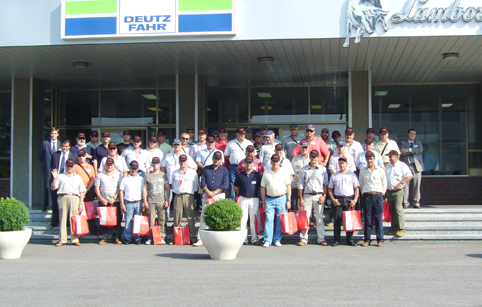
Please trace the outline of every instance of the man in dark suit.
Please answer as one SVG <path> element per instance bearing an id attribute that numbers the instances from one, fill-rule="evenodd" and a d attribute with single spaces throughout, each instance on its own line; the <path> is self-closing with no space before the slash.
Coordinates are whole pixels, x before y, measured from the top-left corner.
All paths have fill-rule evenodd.
<path id="1" fill-rule="evenodd" d="M 44 180 L 44 198 L 42 211 L 46 211 L 49 206 L 49 197 L 51 189 L 50 190 L 51 164 L 51 159 L 53 153 L 60 149 L 61 144 L 59 140 L 57 139 L 59 134 L 57 128 L 52 127 L 50 133 L 50 139 L 46 140 L 42 142 L 39 153 L 39 158 L 42 164 Z"/>
<path id="2" fill-rule="evenodd" d="M 420 197 L 421 175 L 424 170 L 424 166 L 422 156 L 423 149 L 421 141 L 415 140 L 416 136 L 416 130 L 412 128 L 408 132 L 408 141 L 401 141 L 400 145 L 401 153 L 401 160 L 408 165 L 410 169 L 413 174 L 413 179 L 409 183 L 405 185 L 404 190 L 404 208 L 408 208 L 411 203 L 415 209 L 420 209 Z"/>
<path id="3" fill-rule="evenodd" d="M 64 139 L 61 143 L 60 149 L 52 154 L 51 163 L 50 169 L 56 169 L 59 174 L 65 173 L 65 164 L 67 160 L 73 160 L 75 164 L 79 161 L 76 154 L 70 151 L 70 142 L 68 139 Z M 51 228 L 58 226 L 59 222 L 59 211 L 57 199 L 57 190 L 51 190 L 52 209 Z M 53 178 L 51 175 L 50 184 Z"/>

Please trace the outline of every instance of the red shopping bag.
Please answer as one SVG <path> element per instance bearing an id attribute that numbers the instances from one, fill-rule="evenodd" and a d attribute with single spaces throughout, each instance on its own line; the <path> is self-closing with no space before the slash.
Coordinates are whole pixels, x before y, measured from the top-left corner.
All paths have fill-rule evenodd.
<path id="1" fill-rule="evenodd" d="M 392 222 L 392 214 L 390 209 L 389 202 L 388 201 L 384 201 L 383 204 L 383 215 L 382 217 L 383 221 L 388 222 Z"/>
<path id="2" fill-rule="evenodd" d="M 281 229 L 282 233 L 289 234 L 293 234 L 297 232 L 298 231 L 298 227 L 295 213 L 290 211 L 285 213 L 280 214 Z"/>
<path id="3" fill-rule="evenodd" d="M 152 227 L 151 232 L 152 232 L 152 236 L 153 244 L 156 245 L 161 245 L 162 243 L 162 239 L 160 230 L 160 226 L 157 225 L 157 221 L 156 224 L 156 226 Z"/>
<path id="4" fill-rule="evenodd" d="M 258 233 L 263 232 L 266 219 L 266 213 L 264 209 L 263 208 L 259 208 L 258 212 L 255 215 L 255 222 L 254 220 L 255 226 L 255 231 Z"/>
<path id="5" fill-rule="evenodd" d="M 214 196 L 210 198 L 207 198 L 207 201 L 209 205 L 213 204 L 214 202 L 220 200 L 225 199 L 225 194 L 223 193 L 221 194 L 219 194 Z"/>
<path id="6" fill-rule="evenodd" d="M 87 220 L 94 220 L 95 218 L 95 209 L 94 202 L 92 201 L 87 201 L 85 202 L 84 203 L 84 209 L 81 214 L 85 216 Z"/>
<path id="7" fill-rule="evenodd" d="M 143 236 L 147 236 L 150 234 L 149 219 L 147 216 L 138 215 L 134 215 L 134 220 L 132 232 L 134 235 Z"/>
<path id="8" fill-rule="evenodd" d="M 239 196 L 236 196 L 236 198 L 234 200 L 235 203 L 239 205 Z"/>
<path id="9" fill-rule="evenodd" d="M 190 243 L 190 238 L 189 227 L 183 226 L 179 227 L 174 227 L 174 244 L 177 245 L 189 245 Z"/>
<path id="10" fill-rule="evenodd" d="M 361 211 L 358 211 L 351 210 L 347 211 L 343 211 L 343 227 L 345 232 L 350 232 L 357 231 L 362 229 L 361 216 Z"/>
<path id="11" fill-rule="evenodd" d="M 72 235 L 77 236 L 82 236 L 90 233 L 89 228 L 86 216 L 82 215 L 75 215 L 71 217 L 71 229 Z"/>
<path id="12" fill-rule="evenodd" d="M 298 230 L 302 231 L 309 230 L 310 226 L 308 216 L 308 214 L 306 210 L 299 210 L 297 213 L 297 224 Z"/>
<path id="13" fill-rule="evenodd" d="M 98 207 L 97 210 L 99 218 L 99 222 L 100 226 L 107 227 L 113 227 L 117 225 L 117 208 L 113 206 L 109 206 L 107 207 Z"/>

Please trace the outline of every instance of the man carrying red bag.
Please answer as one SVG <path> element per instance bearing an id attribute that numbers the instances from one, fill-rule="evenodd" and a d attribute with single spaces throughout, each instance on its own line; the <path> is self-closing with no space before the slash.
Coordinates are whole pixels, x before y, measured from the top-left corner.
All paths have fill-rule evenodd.
<path id="1" fill-rule="evenodd" d="M 333 204 L 334 226 L 334 242 L 331 246 L 335 247 L 339 245 L 341 240 L 341 228 L 343 215 L 343 211 L 347 211 L 350 209 L 354 209 L 359 196 L 359 182 L 357 176 L 352 172 L 348 170 L 347 157 L 340 157 L 338 160 L 339 171 L 333 174 L 330 179 L 328 189 L 328 194 Z M 353 232 L 346 232 L 346 244 L 352 246 L 356 246 L 352 239 Z"/>
<path id="2" fill-rule="evenodd" d="M 364 242 L 361 246 L 369 246 L 371 241 L 372 222 L 374 216 L 375 220 L 377 243 L 378 247 L 383 247 L 384 239 L 383 222 L 382 218 L 383 212 L 383 201 L 384 195 L 387 189 L 387 179 L 384 169 L 375 163 L 375 156 L 373 152 L 367 151 L 365 155 L 367 166 L 361 169 L 359 175 L 360 187 L 363 199 L 362 203 L 363 207 L 364 223 Z"/>
<path id="3" fill-rule="evenodd" d="M 311 216 L 312 208 L 314 209 L 316 220 L 317 233 L 318 237 L 317 241 L 319 245 L 326 246 L 327 244 L 325 240 L 325 231 L 323 218 L 324 204 L 328 186 L 328 175 L 325 167 L 321 165 L 318 165 L 319 154 L 317 150 L 311 150 L 310 155 L 310 163 L 301 168 L 299 176 L 298 193 L 300 209 L 306 212 L 307 216 L 307 221 L 309 221 Z M 308 230 L 300 231 L 300 242 L 297 243 L 298 246 L 303 246 L 307 244 L 308 240 Z"/>
<path id="4" fill-rule="evenodd" d="M 94 185 L 98 200 L 98 208 L 107 207 L 116 207 L 116 224 L 114 227 L 112 237 L 114 244 L 121 244 L 121 238 L 122 230 L 121 226 L 122 218 L 122 213 L 120 209 L 120 203 L 118 198 L 119 192 L 119 186 L 123 177 L 119 172 L 115 172 L 114 167 L 114 159 L 108 157 L 105 161 L 104 168 L 104 172 L 99 172 L 96 178 Z M 105 244 L 107 239 L 107 234 L 112 227 L 103 227 L 100 223 L 101 218 L 99 215 L 99 240 L 98 244 L 101 245 Z"/>

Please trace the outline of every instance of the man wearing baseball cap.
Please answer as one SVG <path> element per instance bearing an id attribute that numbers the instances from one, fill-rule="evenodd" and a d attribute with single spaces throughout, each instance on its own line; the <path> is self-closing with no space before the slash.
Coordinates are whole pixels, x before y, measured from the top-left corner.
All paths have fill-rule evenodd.
<path id="1" fill-rule="evenodd" d="M 247 127 L 246 129 L 245 127 L 246 133 L 246 139 L 253 143 L 254 145 L 253 132 L 253 131 L 251 127 Z"/>
<path id="2" fill-rule="evenodd" d="M 291 154 L 296 145 L 304 138 L 298 134 L 299 129 L 297 124 L 291 124 L 290 127 L 290 136 L 287 137 L 282 140 L 282 145 L 285 150 L 285 155 L 287 159 L 292 163 L 293 157 Z"/>
<path id="3" fill-rule="evenodd" d="M 195 134 L 195 131 L 193 127 L 189 127 L 186 129 L 186 133 L 188 133 L 190 139 L 188 143 L 189 145 L 193 145 L 195 142 L 194 138 Z"/>
<path id="4" fill-rule="evenodd" d="M 292 198 L 292 210 L 295 211 L 298 209 L 298 190 L 300 174 L 301 169 L 305 166 L 309 164 L 310 160 L 309 151 L 309 144 L 307 141 L 303 141 L 300 146 L 301 150 L 301 154 L 294 157 L 292 162 L 292 166 L 295 174 L 294 173 L 293 179 L 291 184 L 292 188 L 292 195 L 294 195 Z"/>
<path id="5" fill-rule="evenodd" d="M 124 151 L 125 150 L 129 148 L 132 149 L 131 139 L 131 135 L 129 130 L 125 130 L 122 135 L 123 141 L 122 143 L 117 144 L 118 155 L 121 155 Z"/>
<path id="6" fill-rule="evenodd" d="M 372 128 L 368 128 L 366 131 L 366 138 L 371 139 L 376 143 L 378 140 L 377 141 L 377 136 L 375 134 L 375 130 Z"/>
<path id="7" fill-rule="evenodd" d="M 276 144 L 274 140 L 275 136 L 274 132 L 270 130 L 269 129 L 264 136 L 266 140 L 266 144 L 263 145 L 260 150 L 259 155 L 259 160 L 260 158 L 262 164 L 265 168 L 269 166 L 270 164 L 270 159 L 273 154 L 275 154 L 275 146 Z"/>
<path id="8" fill-rule="evenodd" d="M 381 127 L 379 133 L 380 131 L 380 141 L 375 145 L 374 150 L 380 153 L 383 159 L 383 160 L 385 167 L 389 164 L 389 159 L 387 155 L 386 154 L 392 150 L 396 150 L 399 154 L 400 153 L 400 149 L 395 141 L 389 139 L 389 133 L 387 128 L 383 127 Z"/>
<path id="9" fill-rule="evenodd" d="M 286 173 L 290 176 L 290 180 L 292 181 L 295 174 L 292 164 L 284 155 L 284 149 L 282 145 L 280 144 L 276 144 L 275 147 L 275 154 L 277 154 L 280 158 L 280 169 Z M 271 168 L 271 164 L 268 164 L 266 168 L 264 169 L 266 170 Z"/>
<path id="10" fill-rule="evenodd" d="M 228 133 L 226 129 L 227 128 L 221 128 L 219 131 L 219 139 L 215 141 L 215 146 L 216 148 L 224 153 L 226 147 L 230 140 L 228 138 Z M 225 160 L 224 163 L 225 167 L 227 167 L 227 160 Z M 215 134 L 214 132 L 213 135 Z"/>
<path id="11" fill-rule="evenodd" d="M 123 178 L 119 187 L 119 196 L 121 211 L 125 213 L 125 222 L 124 235 L 125 239 L 124 244 L 129 245 L 127 244 L 134 243 L 140 246 L 141 242 L 141 237 L 132 234 L 133 223 L 134 215 L 141 215 L 142 193 L 143 178 L 138 174 L 139 164 L 135 159 L 129 163 L 129 175 Z"/>
<path id="12" fill-rule="evenodd" d="M 318 163 L 326 167 L 329 160 L 330 155 L 330 151 L 326 143 L 320 138 L 316 136 L 315 131 L 315 126 L 312 124 L 308 124 L 305 130 L 306 137 L 300 141 L 307 141 L 309 145 L 309 151 L 314 150 L 318 151 L 320 156 L 319 157 Z M 300 142 L 293 150 L 291 155 L 295 156 L 301 154 Z"/>
<path id="13" fill-rule="evenodd" d="M 137 135 L 133 139 L 133 145 L 132 149 L 128 149 L 123 152 L 122 155 L 126 160 L 126 164 L 130 165 L 131 162 L 135 160 L 137 162 L 138 166 L 137 174 L 143 178 L 145 177 L 145 174 L 149 172 L 150 162 L 149 158 L 149 153 L 141 148 L 142 142 L 141 137 Z"/>
<path id="14" fill-rule="evenodd" d="M 104 157 L 102 160 L 100 165 L 98 175 L 106 170 L 105 165 L 108 158 L 112 159 L 114 163 L 113 168 L 115 173 L 120 174 L 122 178 L 123 177 L 127 176 L 129 171 L 127 164 L 124 157 L 118 155 L 118 148 L 114 142 L 110 142 L 108 145 L 109 155 L 108 157 Z"/>
<path id="15" fill-rule="evenodd" d="M 193 158 L 191 159 L 196 160 L 197 154 L 202 150 L 207 148 L 206 139 L 206 134 L 204 130 L 199 130 L 198 135 L 198 142 L 191 145 L 189 155 Z"/>
<path id="16" fill-rule="evenodd" d="M 162 171 L 166 173 L 170 184 L 172 184 L 172 175 L 175 170 L 180 168 L 179 158 L 181 154 L 185 154 L 181 150 L 181 139 L 173 139 L 173 151 L 164 157 L 161 163 L 161 167 Z M 187 166 L 197 172 L 197 166 L 193 159 L 189 155 L 185 155 L 187 156 Z"/>
<path id="17" fill-rule="evenodd" d="M 338 159 L 342 157 L 345 157 L 347 161 L 347 166 L 349 171 L 354 172 L 356 171 L 356 167 L 352 156 L 346 153 L 346 141 L 344 140 L 339 140 L 337 143 L 336 151 L 334 155 L 331 157 L 329 165 L 329 171 L 333 174 L 339 171 L 339 166 Z"/>
<path id="18" fill-rule="evenodd" d="M 148 166 L 149 172 L 153 170 L 151 163 L 154 157 L 157 157 L 161 162 L 163 159 L 164 155 L 162 151 L 156 146 L 157 144 L 157 139 L 155 136 L 151 136 L 148 141 L 148 146 L 145 151 L 146 151 L 148 158 Z"/>
<path id="19" fill-rule="evenodd" d="M 358 141 L 354 140 L 355 132 L 354 134 L 353 128 L 349 127 L 347 127 L 345 131 L 346 151 L 346 153 L 352 156 L 354 162 L 357 159 L 358 155 L 364 151 L 362 146 L 361 145 Z"/>
<path id="20" fill-rule="evenodd" d="M 99 134 L 97 130 L 92 130 L 90 136 L 90 141 L 85 145 L 90 146 L 95 150 L 96 147 L 100 144 L 99 139 Z"/>
<path id="21" fill-rule="evenodd" d="M 76 145 L 70 147 L 70 150 L 76 157 L 79 150 L 82 149 L 85 151 L 86 155 L 86 159 L 87 163 L 91 164 L 92 162 L 92 158 L 94 151 L 94 147 L 93 149 L 90 145 L 86 145 L 86 137 L 84 133 L 80 132 L 78 134 L 76 139 L 77 143 Z"/>
<path id="22" fill-rule="evenodd" d="M 378 166 L 384 169 L 386 169 L 385 168 L 382 157 L 381 156 L 378 152 L 374 151 L 373 152 L 374 143 L 373 139 L 367 138 L 365 141 L 365 151 L 359 154 L 357 157 L 355 164 L 357 170 L 361 170 L 363 168 L 367 166 L 366 160 L 365 156 L 366 152 L 370 151 L 374 154 L 375 158 L 375 161 Z"/>
<path id="23" fill-rule="evenodd" d="M 361 246 L 368 246 L 371 241 L 371 235 L 373 220 L 374 216 L 376 227 L 376 233 L 377 243 L 379 247 L 383 247 L 384 237 L 382 216 L 383 212 L 383 199 L 387 189 L 387 178 L 384 169 L 375 163 L 375 155 L 370 151 L 365 152 L 367 167 L 360 169 L 359 181 L 362 197 L 362 201 L 364 220 L 364 242 Z"/>
<path id="24" fill-rule="evenodd" d="M 110 133 L 106 131 L 102 133 L 102 144 L 97 146 L 98 147 L 94 150 L 93 157 L 93 161 L 94 171 L 96 172 L 96 176 L 99 170 L 100 164 L 102 160 L 104 157 L 108 157 L 109 155 L 108 145 L 111 139 Z"/>
<path id="25" fill-rule="evenodd" d="M 229 160 L 229 188 L 227 197 L 232 200 L 234 200 L 236 196 L 233 189 L 234 182 L 236 178 L 238 165 L 246 156 L 245 152 L 248 145 L 253 145 L 250 141 L 246 140 L 245 137 L 246 132 L 244 128 L 238 128 L 236 131 L 236 139 L 230 141 L 227 145 L 224 152 L 225 159 Z"/>
<path id="26" fill-rule="evenodd" d="M 260 131 L 257 131 L 255 134 L 254 138 L 254 142 L 255 156 L 259 158 L 260 151 L 262 146 L 263 146 L 263 140 L 262 135 Z"/>
<path id="27" fill-rule="evenodd" d="M 262 175 L 264 171 L 264 167 L 263 167 L 261 162 L 255 155 L 255 150 L 253 145 L 248 145 L 246 148 L 246 159 L 247 157 L 251 157 L 253 158 L 252 167 L 253 171 L 258 172 L 259 172 L 262 177 Z M 246 169 L 246 163 L 244 158 L 238 165 L 237 172 L 240 173 Z"/>
<path id="28" fill-rule="evenodd" d="M 78 161 L 73 168 L 74 173 L 78 174 L 82 178 L 86 191 L 84 198 L 85 201 L 93 201 L 96 195 L 93 187 L 95 180 L 95 173 L 92 165 L 87 163 L 86 158 L 87 153 L 84 149 L 80 149 L 77 153 Z"/>
<path id="29" fill-rule="evenodd" d="M 329 139 L 330 135 L 330 132 L 328 128 L 323 128 L 320 135 L 322 139 L 326 144 L 330 150 L 332 156 L 334 154 L 336 146 L 336 143 L 333 141 Z"/>
<path id="30" fill-rule="evenodd" d="M 159 130 L 157 134 L 157 140 L 158 144 L 157 147 L 163 152 L 164 158 L 169 153 L 172 151 L 172 146 L 169 145 L 166 141 L 167 136 L 163 130 Z"/>

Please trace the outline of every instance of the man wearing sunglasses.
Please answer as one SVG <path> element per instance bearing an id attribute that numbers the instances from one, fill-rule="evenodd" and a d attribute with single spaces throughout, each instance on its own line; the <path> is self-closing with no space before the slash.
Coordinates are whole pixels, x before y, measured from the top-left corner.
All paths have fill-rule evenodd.
<path id="1" fill-rule="evenodd" d="M 316 136 L 315 126 L 312 124 L 308 124 L 305 130 L 306 137 L 300 141 L 293 150 L 291 154 L 294 156 L 301 154 L 301 142 L 307 141 L 309 145 L 309 152 L 316 150 L 319 154 L 318 163 L 325 167 L 326 167 L 329 160 L 330 155 L 330 151 L 326 143 L 320 138 Z"/>
<path id="2" fill-rule="evenodd" d="M 90 137 L 90 141 L 85 145 L 90 146 L 95 150 L 98 145 L 100 144 L 99 139 L 99 134 L 97 130 L 92 130 Z"/>
<path id="3" fill-rule="evenodd" d="M 190 134 L 186 132 L 181 135 L 181 150 L 183 154 L 189 155 L 191 147 L 190 142 Z"/>
<path id="4" fill-rule="evenodd" d="M 76 145 L 71 147 L 70 150 L 76 157 L 79 150 L 82 149 L 85 151 L 86 155 L 86 159 L 87 163 L 92 164 L 92 159 L 94 151 L 94 150 L 91 146 L 86 144 L 86 139 L 85 134 L 81 132 L 82 133 L 78 133 L 78 135 L 76 139 L 77 143 Z"/>

